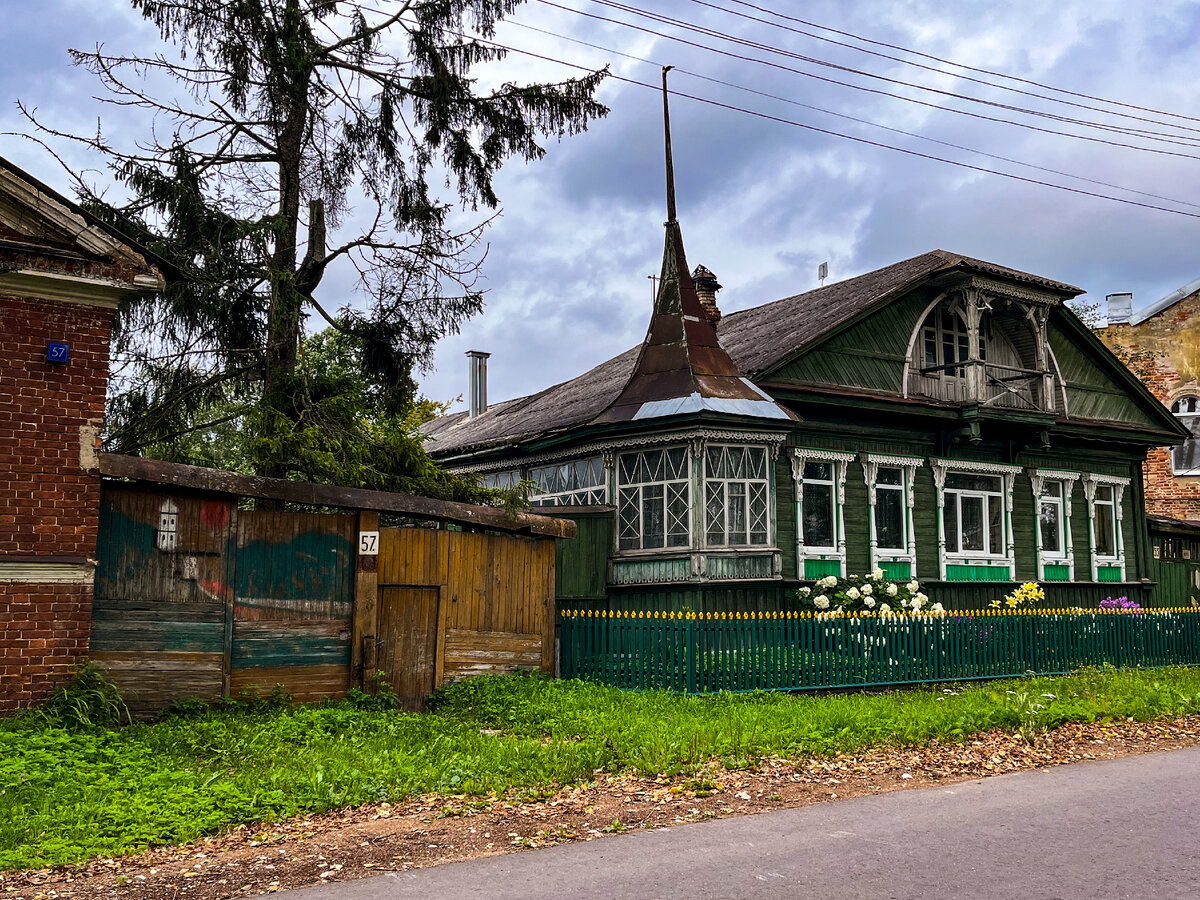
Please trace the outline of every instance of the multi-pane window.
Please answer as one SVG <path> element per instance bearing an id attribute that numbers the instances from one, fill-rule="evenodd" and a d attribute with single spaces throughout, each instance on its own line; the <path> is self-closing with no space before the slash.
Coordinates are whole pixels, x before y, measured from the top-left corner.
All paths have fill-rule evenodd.
<path id="1" fill-rule="evenodd" d="M 948 554 L 991 556 L 1004 556 L 1006 552 L 1004 518 L 1005 502 L 1001 477 L 963 472 L 949 472 L 946 477 L 944 491 L 944 517 L 946 550 Z"/>
<path id="2" fill-rule="evenodd" d="M 803 463 L 802 478 L 803 493 L 800 512 L 801 542 L 809 550 L 835 550 L 837 545 L 837 518 L 836 463 L 828 460 L 807 460 Z"/>
<path id="3" fill-rule="evenodd" d="M 483 486 L 487 488 L 498 488 L 509 489 L 518 485 L 521 481 L 520 470 L 505 470 L 503 471 L 488 473 L 483 476 Z"/>
<path id="4" fill-rule="evenodd" d="M 904 479 L 902 469 L 898 467 L 880 466 L 876 474 L 874 519 L 875 527 L 876 547 L 886 550 L 907 550 L 906 524 L 907 518 Z"/>
<path id="5" fill-rule="evenodd" d="M 1065 559 L 1067 555 L 1067 546 L 1065 530 L 1066 514 L 1064 499 L 1064 482 L 1056 480 L 1046 480 L 1042 483 L 1038 504 L 1040 547 L 1043 556 L 1048 559 Z"/>
<path id="6" fill-rule="evenodd" d="M 1093 501 L 1094 519 L 1094 552 L 1097 557 L 1111 559 L 1117 558 L 1117 522 L 1115 494 L 1113 484 L 1097 484 Z"/>
<path id="7" fill-rule="evenodd" d="M 969 338 L 966 324 L 961 315 L 947 308 L 939 307 L 930 312 L 922 327 L 923 362 L 928 375 L 942 374 L 961 378 L 964 374 L 964 368 L 956 364 L 966 362 L 969 357 Z M 979 356 L 984 359 L 984 343 L 982 335 L 979 342 Z"/>
<path id="8" fill-rule="evenodd" d="M 765 448 L 721 445 L 709 445 L 705 451 L 705 487 L 706 543 L 715 546 L 766 545 L 769 541 L 768 465 Z"/>
<path id="9" fill-rule="evenodd" d="M 535 506 L 577 506 L 602 504 L 606 502 L 605 472 L 602 457 L 597 456 L 545 466 L 534 467 L 529 470 L 529 479 L 537 485 L 529 502 Z"/>
<path id="10" fill-rule="evenodd" d="M 622 550 L 686 547 L 690 545 L 689 511 L 690 507 L 689 472 L 689 457 L 686 447 L 661 448 L 619 454 L 617 461 L 618 548 Z"/>
<path id="11" fill-rule="evenodd" d="M 1192 435 L 1172 450 L 1172 464 L 1174 475 L 1200 475 L 1200 398 L 1191 395 L 1178 398 L 1172 403 L 1171 411 Z"/>

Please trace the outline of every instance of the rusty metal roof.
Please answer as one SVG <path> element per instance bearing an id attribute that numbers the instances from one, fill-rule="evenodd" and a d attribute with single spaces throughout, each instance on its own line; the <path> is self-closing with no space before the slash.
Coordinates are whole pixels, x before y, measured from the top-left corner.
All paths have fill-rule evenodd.
<path id="1" fill-rule="evenodd" d="M 718 341 L 716 331 L 701 304 L 689 271 L 678 221 L 667 222 L 663 261 L 653 313 L 636 362 L 622 390 L 593 421 L 599 424 L 689 414 L 703 411 L 786 421 L 794 417 L 748 380 Z"/>

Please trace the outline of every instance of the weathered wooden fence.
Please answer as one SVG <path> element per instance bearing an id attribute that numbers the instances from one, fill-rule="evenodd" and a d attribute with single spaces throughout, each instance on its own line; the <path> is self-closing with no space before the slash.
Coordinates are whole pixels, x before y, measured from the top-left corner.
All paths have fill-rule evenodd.
<path id="1" fill-rule="evenodd" d="M 1140 611 L 1040 612 L 991 611 L 959 615 L 844 616 L 830 613 L 713 613 L 565 611 L 560 617 L 559 630 L 562 677 L 594 680 L 628 689 L 661 689 L 689 693 L 879 686 L 1017 676 L 1027 674 L 1063 674 L 1084 666 L 1112 665 L 1149 668 L 1176 665 L 1200 665 L 1200 609 L 1178 608 Z"/>
<path id="2" fill-rule="evenodd" d="M 298 701 L 341 696 L 352 686 L 368 686 L 380 670 L 408 707 L 420 707 L 430 690 L 471 674 L 553 667 L 555 538 L 574 534 L 571 522 L 391 494 L 289 483 L 105 455 L 111 473 L 139 479 L 140 483 L 107 481 L 103 488 L 90 657 L 108 670 L 135 712 L 150 713 L 175 700 L 268 692 L 278 685 Z M 246 510 L 239 501 L 247 496 L 307 502 L 311 510 Z M 379 510 L 416 513 L 435 527 L 379 528 Z M 375 504 L 349 512 L 312 511 L 311 505 L 345 506 Z M 509 531 L 462 531 L 463 525 L 478 522 Z"/>

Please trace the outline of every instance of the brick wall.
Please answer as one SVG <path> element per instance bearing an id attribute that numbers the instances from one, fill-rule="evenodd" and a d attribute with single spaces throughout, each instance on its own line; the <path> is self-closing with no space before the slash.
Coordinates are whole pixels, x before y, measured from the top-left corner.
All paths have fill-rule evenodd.
<path id="1" fill-rule="evenodd" d="M 0 561 L 81 564 L 95 558 L 99 513 L 100 479 L 94 460 L 104 406 L 112 312 L 106 308 L 0 295 Z M 42 699 L 87 650 L 91 610 L 91 585 L 0 581 L 0 709 Z M 45 360 L 48 340 L 69 343 L 70 362 L 56 365 Z"/>
<path id="2" fill-rule="evenodd" d="M 1200 292 L 1186 298 L 1141 324 L 1108 326 L 1097 335 L 1123 359 L 1161 402 L 1168 407 L 1181 394 L 1200 394 Z M 1200 478 L 1174 476 L 1169 448 L 1150 450 L 1144 465 L 1146 505 L 1148 514 L 1200 520 Z"/>
<path id="3" fill-rule="evenodd" d="M 37 585 L 0 583 L 0 709 L 10 709 L 43 701 L 55 686 L 66 679 L 76 661 L 88 653 L 93 586 L 80 584 L 45 584 Z"/>

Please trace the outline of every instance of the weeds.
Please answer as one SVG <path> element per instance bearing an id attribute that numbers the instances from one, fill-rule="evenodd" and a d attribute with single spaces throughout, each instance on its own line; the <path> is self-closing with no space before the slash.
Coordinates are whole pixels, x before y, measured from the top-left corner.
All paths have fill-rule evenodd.
<path id="1" fill-rule="evenodd" d="M 517 803 L 545 799 L 560 785 L 586 783 L 599 771 L 688 776 L 697 795 L 714 789 L 706 767 L 751 768 L 765 756 L 798 757 L 965 738 L 998 727 L 1033 738 L 1039 731 L 1065 723 L 1152 718 L 1200 713 L 1200 669 L 1146 671 L 1087 671 L 1065 678 L 1036 678 L 871 694 L 678 696 L 664 693 L 629 693 L 598 685 L 530 677 L 472 679 L 439 693 L 437 712 L 416 715 L 395 710 L 380 692 L 325 706 L 289 706 L 281 696 L 249 697 L 213 705 L 191 703 L 178 705 L 158 722 L 104 728 L 128 720 L 118 701 L 87 674 L 44 709 L 0 722 L 0 869 L 40 867 L 196 839 L 242 823 L 264 822 L 350 805 L 397 800 L 420 793 L 445 794 L 444 816 L 467 814 L 487 797 L 504 796 Z"/>

